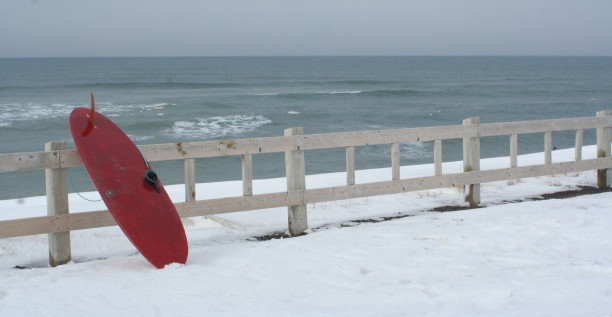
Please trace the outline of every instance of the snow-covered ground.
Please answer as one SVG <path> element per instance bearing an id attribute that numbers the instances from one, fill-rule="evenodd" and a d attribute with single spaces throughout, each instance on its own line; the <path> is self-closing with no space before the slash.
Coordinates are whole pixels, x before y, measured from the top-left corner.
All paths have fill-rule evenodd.
<path id="1" fill-rule="evenodd" d="M 464 205 L 461 190 L 451 188 L 308 205 L 310 234 L 297 238 L 257 241 L 254 237 L 287 231 L 287 216 L 285 208 L 193 218 L 184 220 L 190 246 L 187 265 L 171 265 L 159 271 L 141 257 L 116 227 L 71 232 L 73 263 L 54 268 L 47 267 L 48 249 L 46 234 L 0 240 L 0 316 L 282 316 L 299 315 L 322 316 L 612 316 L 612 192 L 557 200 L 508 202 L 596 184 L 595 171 L 585 172 L 483 184 L 481 191 L 483 208 L 442 213 L 432 212 L 432 208 L 449 205 Z M 0 219 L 45 215 L 45 197 L 33 197 L 28 199 L 0 201 Z M 240 194 L 240 182 L 198 184 L 198 199 Z M 342 184 L 344 173 L 307 176 L 308 188 Z M 285 179 L 257 180 L 254 184 L 255 193 L 283 191 Z M 357 183 L 391 178 L 389 169 L 358 171 Z M 433 175 L 433 165 L 403 166 L 402 177 Z M 102 209 L 101 203 L 91 203 L 71 194 L 71 212 Z M 483 160 L 482 169 L 508 166 L 509 158 Z M 520 156 L 519 165 L 543 163 L 543 154 Z M 573 159 L 573 150 L 553 151 L 555 162 Z M 168 190 L 177 202 L 183 197 L 182 186 L 167 186 Z M 445 173 L 460 171 L 461 163 L 451 162 L 444 165 Z M 373 223 L 359 221 L 399 215 L 407 217 Z M 584 148 L 583 158 L 594 158 L 595 148 L 591 146 Z M 84 197 L 95 198 L 96 193 L 83 193 Z"/>

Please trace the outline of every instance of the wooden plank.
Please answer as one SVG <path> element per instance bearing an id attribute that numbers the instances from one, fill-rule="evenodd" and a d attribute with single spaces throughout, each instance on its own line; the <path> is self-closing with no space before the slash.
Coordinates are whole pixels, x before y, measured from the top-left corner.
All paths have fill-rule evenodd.
<path id="1" fill-rule="evenodd" d="M 172 144 L 160 144 L 139 146 L 140 150 L 148 161 L 156 161 L 195 158 L 201 158 L 262 153 L 270 153 L 301 150 L 323 149 L 353 146 L 362 146 L 378 144 L 385 144 L 424 141 L 432 141 L 436 139 L 453 139 L 478 135 L 477 127 L 467 126 L 440 126 L 433 127 L 347 132 L 260 138 L 223 140 L 198 142 L 187 142 Z M 79 162 L 75 158 L 65 162 L 64 167 L 79 166 Z"/>
<path id="2" fill-rule="evenodd" d="M 185 159 L 184 162 L 185 196 L 185 202 L 196 201 L 196 191 L 195 168 L 195 159 Z"/>
<path id="3" fill-rule="evenodd" d="M 433 141 L 437 139 L 456 139 L 464 137 L 472 137 L 478 135 L 478 129 L 474 126 L 468 126 L 456 125 L 454 126 L 444 126 L 413 128 L 349 132 L 320 134 L 314 134 L 299 136 L 301 147 L 304 150 L 319 149 L 352 146 L 361 146 L 383 144 L 401 143 Z"/>
<path id="4" fill-rule="evenodd" d="M 487 170 L 476 173 L 470 173 L 465 176 L 460 175 L 455 179 L 462 183 L 474 183 L 479 181 L 483 183 L 512 179 L 534 177 L 586 171 L 602 168 L 612 167 L 612 158 L 608 157 L 607 158 L 583 160 L 578 162 L 572 161 L 538 165 L 515 167 L 516 168 Z"/>
<path id="5" fill-rule="evenodd" d="M 0 221 L 0 238 L 6 238 L 31 235 L 49 233 L 65 232 L 68 231 L 113 226 L 117 224 L 107 210 L 98 211 L 50 216 L 35 217 L 20 219 Z"/>
<path id="6" fill-rule="evenodd" d="M 391 146 L 391 160 L 392 180 L 399 180 L 400 178 L 400 144 L 398 143 L 392 143 Z"/>
<path id="7" fill-rule="evenodd" d="M 44 234 L 69 230 L 70 228 L 66 227 L 58 228 L 59 230 L 53 230 L 53 223 L 57 221 L 60 216 L 44 216 L 42 217 L 34 217 L 19 219 L 0 221 L 0 238 L 7 238 L 40 234 Z M 69 215 L 65 215 L 66 219 Z"/>
<path id="8" fill-rule="evenodd" d="M 589 118 L 577 118 L 512 122 L 481 124 L 477 126 L 467 125 L 444 126 L 413 128 L 332 133 L 258 138 L 236 139 L 168 144 L 147 145 L 139 147 L 144 156 L 150 161 L 154 161 L 193 158 L 201 158 L 234 155 L 281 152 L 293 150 L 308 150 L 367 145 L 430 141 L 474 137 L 478 135 L 483 136 L 509 135 L 519 133 L 534 133 L 550 131 L 573 130 L 584 128 L 594 128 L 600 126 L 612 126 L 612 117 Z M 78 166 L 78 161 L 67 161 L 65 166 Z"/>
<path id="9" fill-rule="evenodd" d="M 585 129 L 601 127 L 607 127 L 612 126 L 612 117 L 608 116 L 603 116 L 601 117 L 586 117 L 572 118 L 556 119 L 538 120 L 511 122 L 487 123 L 480 125 L 479 130 L 481 137 L 517 134 L 538 133 L 543 133 L 549 131 L 559 131 Z"/>
<path id="10" fill-rule="evenodd" d="M 355 184 L 355 148 L 351 146 L 347 147 L 346 148 L 346 172 L 347 174 L 346 179 L 347 185 L 351 185 Z"/>
<path id="11" fill-rule="evenodd" d="M 304 196 L 303 191 L 295 191 L 291 191 L 279 193 L 257 194 L 259 195 L 230 197 L 213 199 L 184 203 L 175 204 L 181 218 L 219 214 L 272 208 L 304 205 Z"/>
<path id="12" fill-rule="evenodd" d="M 34 152 L 14 153 L 0 154 L 0 172 L 12 172 L 47 169 L 58 168 L 60 167 L 59 151 L 44 152 Z"/>
<path id="13" fill-rule="evenodd" d="M 117 225 L 115 221 L 107 210 L 75 213 L 52 216 L 46 216 L 0 221 L 0 238 L 6 238 L 31 235 L 104 227 Z M 248 196 L 227 197 L 200 201 L 180 203 L 175 204 L 177 210 L 182 218 L 262 209 L 300 205 L 304 204 L 303 191 L 288 191 L 290 192 L 273 193 Z"/>
<path id="14" fill-rule="evenodd" d="M 79 154 L 77 150 L 75 149 L 71 149 L 69 150 L 62 150 L 60 154 L 60 165 L 62 168 L 73 167 L 79 167 L 84 166 Z"/>
<path id="15" fill-rule="evenodd" d="M 298 143 L 297 150 L 285 151 L 285 161 L 287 185 L 287 191 L 291 191 L 295 190 L 302 191 L 306 190 L 305 177 L 305 172 L 304 151 L 300 149 L 301 147 Z M 305 230 L 308 228 L 307 219 L 307 208 L 306 204 L 301 204 L 303 205 L 288 206 L 288 229 L 291 236 L 296 236 L 303 235 Z M 289 128 L 284 131 L 285 136 L 303 135 L 303 128 L 299 127 L 300 128 Z"/>
<path id="16" fill-rule="evenodd" d="M 67 173 L 66 169 L 57 168 L 53 169 L 45 169 L 46 196 L 47 200 L 47 212 L 48 216 L 55 216 L 64 215 L 69 213 L 68 191 L 67 178 Z M 49 233 L 48 237 L 49 243 L 49 262 L 52 267 L 65 264 L 71 261 L 70 232 L 58 232 L 56 233 Z M 61 141 L 49 142 L 45 144 L 45 151 L 59 153 L 59 150 L 66 150 L 66 143 Z"/>
<path id="17" fill-rule="evenodd" d="M 268 137 L 266 138 L 230 139 L 222 140 L 195 142 L 186 142 L 171 144 L 160 144 L 140 146 L 139 148 L 145 157 L 151 161 L 158 161 L 179 159 L 192 158 L 201 158 L 263 153 L 282 152 L 293 147 L 293 138 L 287 137 Z"/>
<path id="18" fill-rule="evenodd" d="M 442 173 L 442 160 L 443 162 L 442 155 L 442 140 L 435 140 L 434 143 L 434 175 L 438 176 L 443 174 Z"/>
<path id="19" fill-rule="evenodd" d="M 243 196 L 249 196 L 253 195 L 253 188 L 252 165 L 252 157 L 249 153 L 241 156 L 242 174 L 242 180 Z"/>

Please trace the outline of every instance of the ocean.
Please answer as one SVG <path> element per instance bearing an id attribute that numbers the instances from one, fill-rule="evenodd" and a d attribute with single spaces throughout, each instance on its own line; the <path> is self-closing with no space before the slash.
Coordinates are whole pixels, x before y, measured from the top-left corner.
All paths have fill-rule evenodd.
<path id="1" fill-rule="evenodd" d="M 89 92 L 95 93 L 97 110 L 116 122 L 138 145 L 220 139 L 280 136 L 287 127 L 303 127 L 306 133 L 317 133 L 462 124 L 463 119 L 476 116 L 483 122 L 491 122 L 593 116 L 599 110 L 612 109 L 612 57 L 167 57 L 154 58 L 66 58 L 0 59 L 0 153 L 40 151 L 48 140 L 65 140 L 70 148 L 74 147 L 68 129 L 68 117 L 72 108 L 89 105 Z M 44 194 L 44 172 L 0 173 L 0 199 L 18 198 Z M 241 179 L 240 159 L 230 158 L 197 159 L 197 182 L 205 182 Z M 307 151 L 306 164 L 308 174 L 344 171 L 344 150 Z M 369 146 L 356 149 L 357 169 L 390 167 L 389 148 L 385 146 Z M 280 177 L 284 175 L 283 154 L 254 155 L 254 178 Z M 433 145 L 428 141 L 401 145 L 402 165 L 433 162 Z M 164 184 L 182 183 L 182 164 L 178 162 L 152 162 Z M 482 157 L 509 155 L 508 138 L 483 138 Z M 70 169 L 70 192 L 94 189 L 83 168 Z M 520 135 L 519 154 L 543 151 L 543 135 Z M 461 140 L 444 142 L 444 161 L 461 160 Z M 554 147 L 565 148 L 574 146 L 574 133 L 554 133 L 553 138 Z M 585 145 L 595 143 L 594 131 L 585 131 Z"/>

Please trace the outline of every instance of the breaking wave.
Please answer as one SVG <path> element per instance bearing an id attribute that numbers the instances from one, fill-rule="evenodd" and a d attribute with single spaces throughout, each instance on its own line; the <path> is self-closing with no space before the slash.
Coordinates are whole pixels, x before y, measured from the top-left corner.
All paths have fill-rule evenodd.
<path id="1" fill-rule="evenodd" d="M 307 92 L 284 92 L 262 93 L 256 93 L 252 95 L 256 96 L 283 97 L 296 99 L 300 99 L 304 98 L 336 95 L 357 95 L 370 96 L 379 98 L 392 97 L 412 97 L 432 94 L 433 92 L 424 90 L 414 89 L 380 89 L 376 90 L 334 90 Z"/>
<path id="2" fill-rule="evenodd" d="M 51 104 L 51 105 L 36 103 L 30 103 L 26 104 L 0 104 L 0 126 L 8 126 L 15 122 L 30 121 L 35 121 L 43 119 L 50 119 L 62 117 L 67 117 L 76 105 L 60 104 Z"/>
<path id="3" fill-rule="evenodd" d="M 181 139 L 209 139 L 222 137 L 244 133 L 252 131 L 264 125 L 272 123 L 271 120 L 261 115 L 231 115 L 229 116 L 219 116 L 201 119 L 197 119 L 186 121 L 178 121 L 174 123 L 173 127 L 166 130 L 166 133 Z"/>
<path id="4" fill-rule="evenodd" d="M 433 142 L 422 142 L 418 141 L 420 142 L 402 143 L 400 145 L 400 154 L 401 158 L 409 160 L 416 160 L 433 158 Z M 366 157 L 382 157 L 389 158 L 391 154 L 390 146 L 386 145 L 378 145 L 374 146 L 360 147 L 359 150 L 359 155 Z"/>
<path id="5" fill-rule="evenodd" d="M 89 105 L 81 104 L 71 104 L 57 103 L 53 104 L 33 103 L 26 103 L 24 104 L 16 103 L 10 104 L 0 104 L 0 127 L 9 126 L 17 122 L 46 120 L 60 118 L 68 118 L 72 110 L 77 107 L 89 107 Z M 163 103 L 147 104 L 139 104 L 129 105 L 115 104 L 111 102 L 96 102 L 97 111 L 109 117 L 118 117 L 124 114 L 133 112 L 156 111 L 162 110 L 170 106 L 176 106 L 176 104 Z"/>

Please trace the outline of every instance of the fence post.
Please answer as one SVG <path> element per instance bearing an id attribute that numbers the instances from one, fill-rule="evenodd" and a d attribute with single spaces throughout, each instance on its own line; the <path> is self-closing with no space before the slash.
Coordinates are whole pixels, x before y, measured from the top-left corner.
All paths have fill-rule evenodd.
<path id="1" fill-rule="evenodd" d="M 45 177 L 47 204 L 47 212 L 49 216 L 58 216 L 68 214 L 69 210 L 67 182 L 67 173 L 66 169 L 60 167 L 55 169 L 45 169 Z M 65 264 L 71 261 L 70 231 L 64 231 L 62 232 L 54 232 L 48 234 L 49 246 L 49 262 L 52 267 Z M 59 150 L 66 150 L 66 143 L 61 141 L 53 141 L 45 144 L 45 151 L 53 151 L 55 156 L 59 162 L 61 162 Z"/>
<path id="2" fill-rule="evenodd" d="M 434 172 L 435 176 L 441 176 L 442 174 L 442 140 L 435 140 L 434 143 Z"/>
<path id="3" fill-rule="evenodd" d="M 471 137 L 463 138 L 463 168 L 464 172 L 476 171 L 480 171 L 480 140 L 479 135 L 475 137 Z M 477 207 L 480 203 L 480 183 L 470 184 L 467 186 L 467 190 L 465 194 L 465 201 L 469 203 L 471 207 Z M 480 122 L 479 117 L 473 117 L 463 120 L 463 125 L 479 125 Z"/>
<path id="4" fill-rule="evenodd" d="M 544 144 L 545 160 L 545 164 L 551 164 L 552 162 L 552 132 L 548 131 L 544 133 Z"/>
<path id="5" fill-rule="evenodd" d="M 515 133 L 510 136 L 510 167 L 513 168 L 518 166 L 518 135 Z"/>
<path id="6" fill-rule="evenodd" d="M 392 177 L 392 181 L 396 181 L 400 180 L 400 148 L 400 144 L 398 143 L 392 143 L 391 146 L 391 155 Z"/>
<path id="7" fill-rule="evenodd" d="M 355 148 L 351 146 L 350 146 L 346 148 L 346 171 L 347 175 L 346 179 L 347 185 L 355 185 Z"/>
<path id="8" fill-rule="evenodd" d="M 611 156 L 612 128 L 608 127 L 602 127 L 596 129 L 597 139 L 597 158 L 609 157 Z M 608 188 L 611 184 L 612 177 L 608 175 L 612 170 L 610 169 L 597 169 L 597 183 L 599 188 Z M 608 110 L 596 112 L 596 117 L 601 117 L 612 116 L 612 111 Z"/>
<path id="9" fill-rule="evenodd" d="M 298 149 L 294 151 L 285 151 L 285 161 L 287 184 L 287 191 L 296 190 L 305 191 L 305 171 L 304 152 L 298 145 Z M 303 234 L 308 227 L 307 220 L 307 206 L 303 203 L 302 205 L 292 206 L 288 206 L 288 219 L 289 233 L 293 236 L 298 236 Z M 284 129 L 284 135 L 287 136 L 304 135 L 303 127 Z"/>
<path id="10" fill-rule="evenodd" d="M 242 175 L 242 180 L 243 196 L 252 196 L 253 192 L 252 165 L 252 155 L 248 154 L 241 155 Z"/>
<path id="11" fill-rule="evenodd" d="M 581 161 L 582 159 L 582 151 L 584 130 L 580 129 L 576 131 L 575 144 L 575 161 Z"/>
<path id="12" fill-rule="evenodd" d="M 185 201 L 190 202 L 195 201 L 196 197 L 195 178 L 195 159 L 184 159 L 184 168 L 185 190 Z"/>

